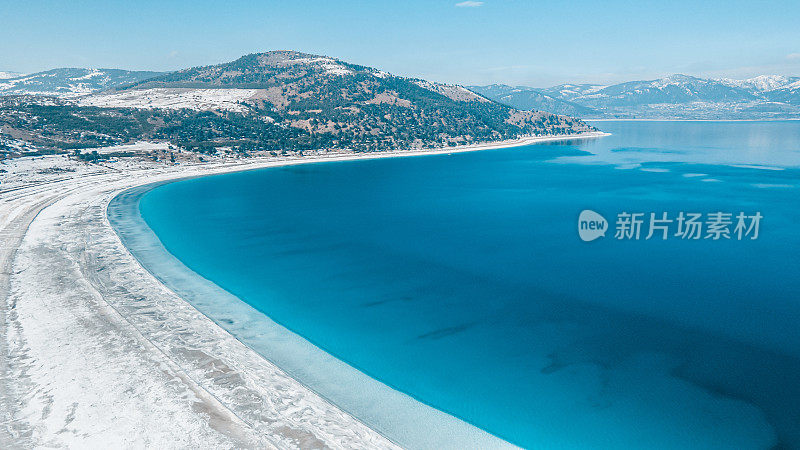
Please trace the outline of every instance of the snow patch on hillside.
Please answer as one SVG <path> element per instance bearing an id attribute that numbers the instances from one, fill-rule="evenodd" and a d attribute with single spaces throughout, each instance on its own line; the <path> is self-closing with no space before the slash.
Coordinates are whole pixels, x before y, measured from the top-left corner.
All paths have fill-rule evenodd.
<path id="1" fill-rule="evenodd" d="M 463 101 L 467 102 L 471 101 L 484 102 L 490 102 L 485 97 L 480 96 L 460 85 L 454 85 L 435 83 L 419 79 L 411 80 L 411 81 L 421 87 L 437 93 L 456 101 Z"/>
<path id="2" fill-rule="evenodd" d="M 350 70 L 339 64 L 333 63 L 327 63 L 320 66 L 325 69 L 325 73 L 329 75 L 346 75 L 353 74 L 353 71 Z"/>
<path id="3" fill-rule="evenodd" d="M 299 65 L 318 66 L 323 69 L 325 74 L 338 76 L 354 74 L 354 72 L 343 65 L 335 59 L 328 57 L 302 57 L 300 58 L 292 58 L 284 60 L 280 65 L 286 66 Z"/>
<path id="4" fill-rule="evenodd" d="M 719 81 L 730 86 L 738 87 L 748 89 L 753 89 L 759 91 L 769 91 L 785 87 L 791 84 L 795 79 L 779 75 L 761 75 L 750 79 L 740 80 L 725 78 L 718 80 Z"/>
<path id="5" fill-rule="evenodd" d="M 149 153 L 153 151 L 171 151 L 170 144 L 166 142 L 161 143 L 153 142 L 140 141 L 135 143 L 93 148 L 82 149 L 82 153 L 86 153 L 96 151 L 100 154 L 121 153 Z"/>
<path id="6" fill-rule="evenodd" d="M 606 85 L 592 85 L 588 86 L 584 85 L 565 84 L 557 87 L 559 92 L 562 96 L 569 97 L 577 97 L 583 95 L 587 95 L 592 94 L 609 86 Z"/>
<path id="7" fill-rule="evenodd" d="M 119 107 L 143 109 L 191 109 L 200 111 L 218 109 L 239 112 L 246 112 L 250 108 L 243 103 L 258 93 L 259 89 L 187 89 L 165 88 L 152 88 L 148 89 L 133 90 L 92 95 L 78 99 L 77 103 L 81 106 L 112 107 Z"/>
<path id="8" fill-rule="evenodd" d="M 101 76 L 105 76 L 103 75 L 105 74 L 98 70 L 94 69 L 89 69 L 88 73 L 82 76 L 72 78 L 72 80 L 85 80 Z"/>

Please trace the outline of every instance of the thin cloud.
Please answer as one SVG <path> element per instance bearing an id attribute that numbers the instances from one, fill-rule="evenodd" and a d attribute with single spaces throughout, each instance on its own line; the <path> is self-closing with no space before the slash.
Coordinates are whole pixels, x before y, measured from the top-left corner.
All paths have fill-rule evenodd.
<path id="1" fill-rule="evenodd" d="M 455 4 L 456 7 L 464 8 L 468 8 L 479 7 L 484 5 L 484 2 L 480 1 L 473 1 L 469 0 L 467 1 L 463 1 Z"/>
<path id="2" fill-rule="evenodd" d="M 791 60 L 800 60 L 800 52 L 796 53 L 787 54 L 786 59 Z"/>

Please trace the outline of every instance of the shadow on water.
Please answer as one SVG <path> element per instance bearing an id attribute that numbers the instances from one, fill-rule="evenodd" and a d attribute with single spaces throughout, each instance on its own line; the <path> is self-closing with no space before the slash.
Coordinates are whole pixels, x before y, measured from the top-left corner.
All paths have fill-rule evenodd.
<path id="1" fill-rule="evenodd" d="M 638 354 L 655 352 L 669 355 L 674 361 L 673 375 L 693 384 L 714 395 L 744 401 L 760 408 L 778 435 L 778 448 L 800 449 L 800 358 L 738 341 L 642 316 L 612 310 L 563 298 L 529 319 L 531 323 L 574 322 L 582 329 L 592 331 L 569 345 L 557 348 L 549 356 L 551 363 L 540 370 L 545 374 L 555 374 L 572 365 L 589 363 L 608 370 Z"/>

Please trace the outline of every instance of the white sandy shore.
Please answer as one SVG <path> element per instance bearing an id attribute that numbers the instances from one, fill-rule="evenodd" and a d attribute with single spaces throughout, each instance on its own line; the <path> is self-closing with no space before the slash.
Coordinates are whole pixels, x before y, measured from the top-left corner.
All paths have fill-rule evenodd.
<path id="1" fill-rule="evenodd" d="M 146 164 L 116 163 L 104 167 L 69 161 L 62 157 L 17 160 L 3 165 L 6 170 L 0 192 L 0 339 L 0 448 L 64 447 L 257 448 L 393 448 L 397 445 L 302 385 L 211 321 L 155 279 L 126 249 L 109 224 L 105 211 L 110 200 L 123 190 L 148 183 L 218 173 L 311 162 L 461 152 L 522 145 L 546 140 L 597 137 L 604 133 L 593 133 L 579 136 L 539 138 L 435 151 L 413 151 L 360 155 L 347 154 L 286 160 L 247 160 L 243 162 L 159 167 Z M 475 447 L 503 447 L 509 444 L 475 429 Z M 430 442 L 448 443 L 448 436 L 443 434 Z M 52 171 L 53 167 L 67 167 L 75 172 Z M 463 429 L 474 428 L 451 417 Z M 423 434 L 437 435 L 437 430 L 422 430 Z"/>

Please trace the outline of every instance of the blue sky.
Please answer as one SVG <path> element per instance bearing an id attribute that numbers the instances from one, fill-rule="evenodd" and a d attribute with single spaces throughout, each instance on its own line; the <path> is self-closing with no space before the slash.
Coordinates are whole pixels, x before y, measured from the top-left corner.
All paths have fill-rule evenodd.
<path id="1" fill-rule="evenodd" d="M 653 78 L 673 73 L 740 78 L 761 74 L 800 75 L 800 1 L 619 1 L 589 2 L 501 0 L 467 1 L 412 0 L 400 1 L 151 1 L 26 1 L 0 0 L 0 70 L 31 72 L 57 67 L 114 67 L 130 69 L 170 70 L 229 61 L 248 53 L 278 49 L 291 49 L 333 56 L 351 62 L 376 67 L 397 74 L 465 84 L 505 83 L 544 86 L 565 82 L 593 82 L 604 83 Z"/>

